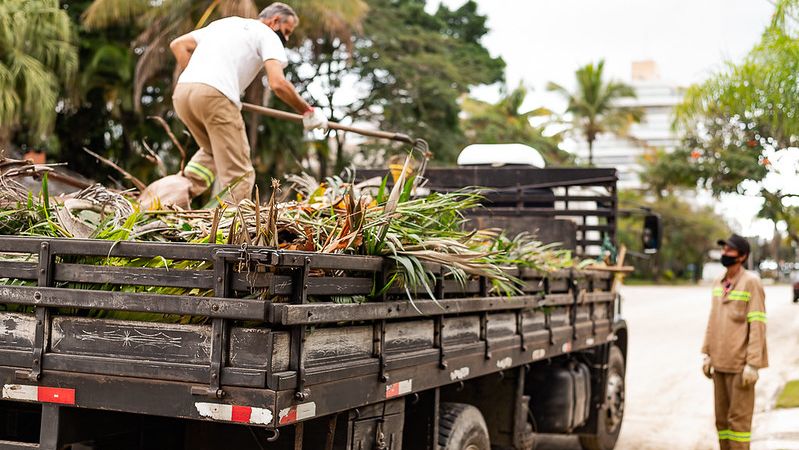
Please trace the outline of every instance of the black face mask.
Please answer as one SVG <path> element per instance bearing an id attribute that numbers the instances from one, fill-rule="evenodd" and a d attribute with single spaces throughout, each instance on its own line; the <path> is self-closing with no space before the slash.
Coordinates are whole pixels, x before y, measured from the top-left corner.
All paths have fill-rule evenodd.
<path id="1" fill-rule="evenodd" d="M 284 34 L 280 31 L 278 30 L 273 30 L 276 34 L 280 40 L 284 48 L 285 48 L 287 43 L 287 39 Z"/>
<path id="2" fill-rule="evenodd" d="M 737 257 L 726 255 L 722 255 L 720 260 L 721 264 L 725 267 L 729 267 L 737 263 Z"/>

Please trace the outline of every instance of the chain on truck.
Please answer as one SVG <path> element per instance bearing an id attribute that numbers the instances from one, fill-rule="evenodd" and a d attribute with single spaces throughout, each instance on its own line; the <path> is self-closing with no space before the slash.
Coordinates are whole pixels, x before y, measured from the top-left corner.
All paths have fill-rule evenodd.
<path id="1" fill-rule="evenodd" d="M 0 304 L 29 305 L 33 313 L 0 312 L 0 449 L 205 449 L 446 450 L 533 449 L 537 433 L 576 434 L 585 449 L 613 449 L 619 433 L 624 409 L 624 382 L 628 335 L 611 271 L 570 269 L 547 273 L 529 269 L 509 270 L 509 274 L 524 281 L 521 295 L 491 296 L 486 279 L 477 278 L 461 283 L 447 277 L 446 267 L 428 264 L 427 269 L 437 274 L 433 301 L 423 294 L 409 302 L 403 289 L 392 287 L 364 304 L 335 304 L 335 296 L 374 295 L 386 281 L 389 266 L 383 258 L 288 251 L 266 248 L 1 236 L 0 252 L 31 256 L 27 261 L 0 261 L 0 277 L 34 281 L 36 286 L 0 286 Z M 469 216 L 476 225 L 505 228 L 509 234 L 533 230 L 545 242 L 556 242 L 586 257 L 615 239 L 617 214 L 616 173 L 614 169 L 471 165 L 457 168 L 427 170 L 425 190 L 448 191 L 467 186 L 488 186 L 484 206 Z M 208 318 L 207 325 L 118 320 L 60 314 L 64 308 L 147 312 Z M 67 263 L 77 257 L 160 258 L 209 262 L 205 271 Z M 99 284 L 213 289 L 213 297 L 99 291 L 90 287 Z M 245 297 L 254 287 L 290 300 L 283 303 Z M 338 277 L 318 276 L 320 269 L 337 271 Z M 66 283 L 79 283 L 87 289 L 65 288 Z M 647 234 L 658 233 L 656 222 Z"/>

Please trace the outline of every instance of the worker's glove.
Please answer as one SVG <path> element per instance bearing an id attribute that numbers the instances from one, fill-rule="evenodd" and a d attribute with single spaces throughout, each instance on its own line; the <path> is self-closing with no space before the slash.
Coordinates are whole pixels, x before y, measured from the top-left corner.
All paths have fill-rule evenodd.
<path id="1" fill-rule="evenodd" d="M 703 358 L 702 369 L 704 374 L 708 379 L 712 379 L 713 373 L 713 368 L 711 364 L 711 359 L 709 355 L 705 354 L 703 354 Z"/>
<path id="2" fill-rule="evenodd" d="M 758 369 L 750 365 L 745 365 L 742 375 L 742 385 L 745 387 L 755 384 L 759 377 L 758 373 Z"/>
<path id="3" fill-rule="evenodd" d="M 311 108 L 303 114 L 303 125 L 306 130 L 311 130 L 319 128 L 322 129 L 327 129 L 328 125 L 328 120 L 323 111 L 318 108 Z"/>

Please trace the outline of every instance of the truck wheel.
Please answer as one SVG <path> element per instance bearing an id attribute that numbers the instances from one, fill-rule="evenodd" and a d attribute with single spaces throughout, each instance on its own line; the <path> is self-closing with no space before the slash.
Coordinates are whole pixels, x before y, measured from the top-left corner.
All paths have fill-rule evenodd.
<path id="1" fill-rule="evenodd" d="M 582 435 L 579 439 L 583 450 L 613 450 L 620 432 L 624 410 L 624 400 L 625 362 L 621 350 L 615 346 L 611 346 L 609 356 L 605 403 L 598 412 L 598 430 L 596 435 Z"/>
<path id="2" fill-rule="evenodd" d="M 486 423 L 480 411 L 475 407 L 467 404 L 457 403 L 441 403 L 439 415 L 439 449 L 444 450 L 490 450 L 490 442 Z"/>

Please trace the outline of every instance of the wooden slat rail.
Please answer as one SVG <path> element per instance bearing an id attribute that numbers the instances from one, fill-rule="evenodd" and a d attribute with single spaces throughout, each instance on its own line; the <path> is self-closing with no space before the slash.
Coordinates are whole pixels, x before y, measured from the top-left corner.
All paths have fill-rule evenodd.
<path id="1" fill-rule="evenodd" d="M 202 316 L 217 318 L 248 320 L 265 320 L 269 303 L 263 300 L 208 297 L 163 295 L 57 288 L 13 286 L 1 286 L 0 291 L 0 298 L 5 303 L 25 305 L 55 307 L 70 307 L 88 309 L 105 309 L 123 311 Z"/>
<path id="2" fill-rule="evenodd" d="M 467 313 L 485 311 L 513 310 L 538 307 L 541 300 L 540 294 L 531 296 L 497 297 L 483 297 L 452 299 L 447 299 L 438 301 L 428 300 L 400 301 L 377 303 L 351 304 L 335 304 L 325 303 L 296 305 L 288 304 L 271 304 L 270 321 L 284 325 L 305 325 L 331 323 L 346 321 L 362 321 L 405 318 L 425 316 L 439 316 L 449 314 Z"/>

